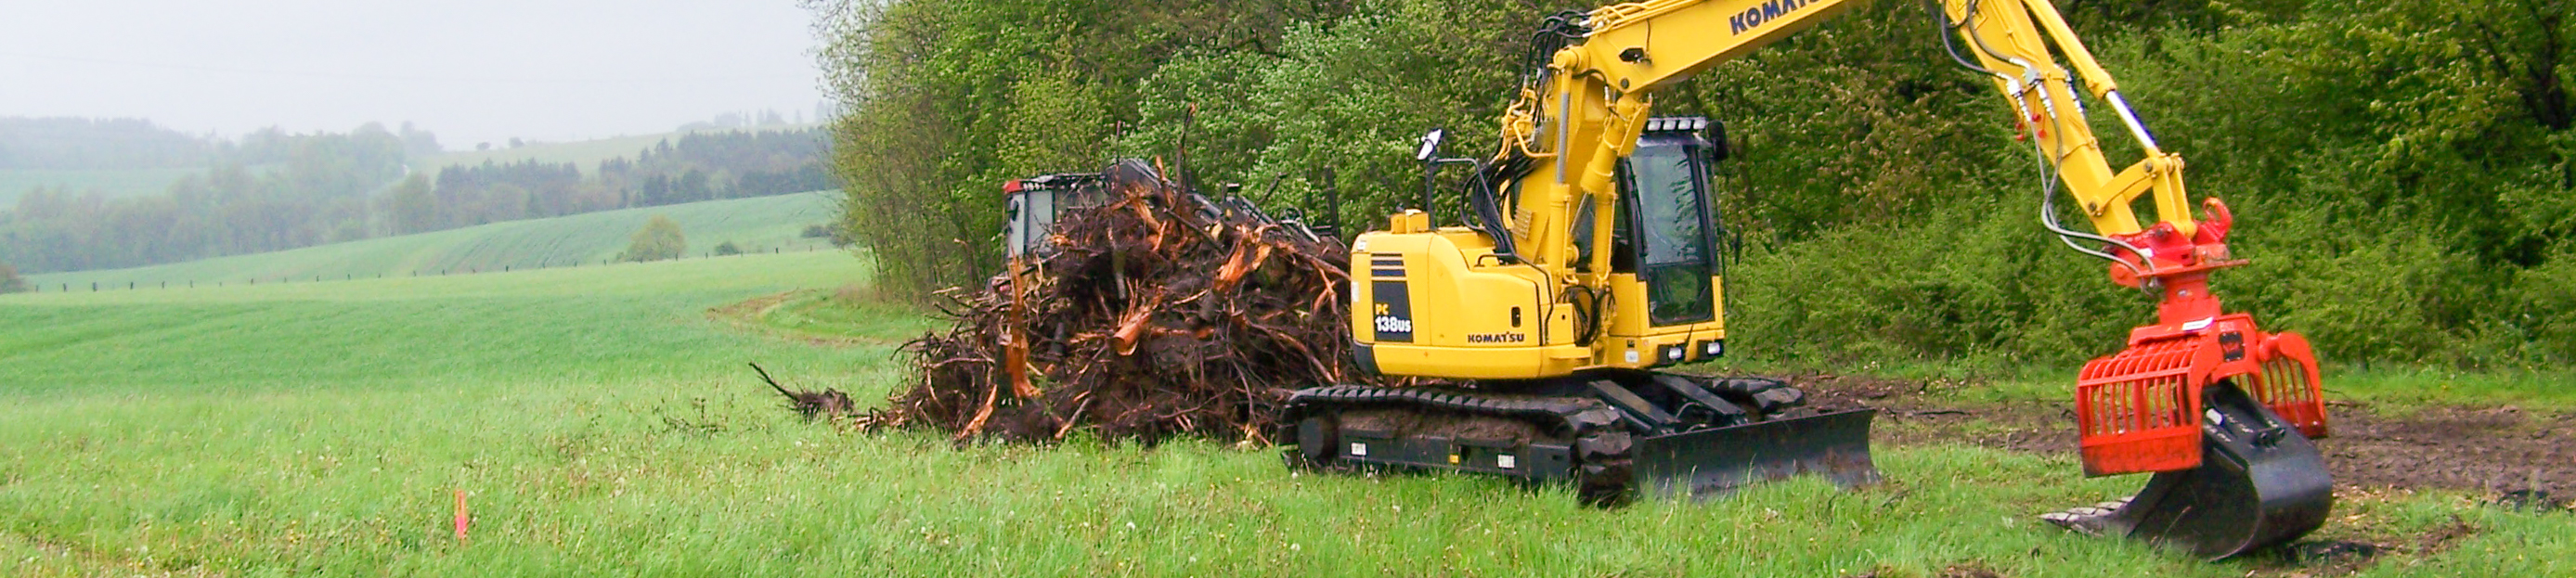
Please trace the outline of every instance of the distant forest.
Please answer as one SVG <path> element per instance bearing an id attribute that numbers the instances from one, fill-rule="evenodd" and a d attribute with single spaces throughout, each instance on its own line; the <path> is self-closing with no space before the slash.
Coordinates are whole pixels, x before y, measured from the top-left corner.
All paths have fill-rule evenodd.
<path id="1" fill-rule="evenodd" d="M 136 119 L 0 118 L 0 170 L 108 170 L 206 167 L 172 184 L 165 194 L 115 199 L 95 191 L 40 187 L 22 196 L 14 208 L 0 208 L 0 262 L 30 273 L 129 267 L 448 229 L 494 222 L 624 208 L 835 189 L 839 185 L 821 163 L 829 142 L 816 130 L 695 132 L 665 140 L 630 157 L 604 159 L 586 175 L 578 163 L 496 162 L 431 169 L 412 165 L 441 150 L 434 135 L 406 124 L 396 132 L 372 123 L 345 133 L 292 134 L 271 128 L 234 139 L 190 136 Z"/>

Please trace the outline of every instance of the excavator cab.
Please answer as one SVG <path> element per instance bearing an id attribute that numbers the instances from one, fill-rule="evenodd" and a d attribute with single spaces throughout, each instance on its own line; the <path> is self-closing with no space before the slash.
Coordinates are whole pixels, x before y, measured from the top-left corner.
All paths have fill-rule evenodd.
<path id="1" fill-rule="evenodd" d="M 1004 238 L 1007 258 L 1017 259 L 1026 254 L 1043 253 L 1058 217 L 1073 209 L 1097 205 L 1105 201 L 1103 173 L 1057 173 L 1008 181 L 1003 188 L 1007 197 Z"/>
<path id="2" fill-rule="evenodd" d="M 1640 310 L 1644 323 L 1632 325 L 1643 330 L 1611 331 L 1612 337 L 1632 337 L 1692 330 L 1691 325 L 1717 323 L 1722 302 L 1720 281 L 1724 265 L 1720 248 L 1726 231 L 1718 216 L 1712 174 L 1725 153 L 1720 126 L 1702 117 L 1652 118 L 1640 136 L 1634 154 L 1617 164 L 1618 207 L 1609 262 L 1612 274 L 1640 281 L 1643 294 Z M 1662 347 L 1654 349 L 1648 367 L 1715 358 L 1723 354 L 1723 334 L 1691 340 L 1688 347 Z M 1572 237 L 1577 247 L 1575 270 L 1589 273 L 1593 217 L 1590 204 L 1584 204 L 1574 221 Z"/>
<path id="3" fill-rule="evenodd" d="M 1620 182 L 1630 237 L 1621 254 L 1613 257 L 1613 271 L 1633 273 L 1644 283 L 1648 320 L 1652 326 L 1673 326 L 1716 320 L 1716 278 L 1721 272 L 1717 249 L 1720 227 L 1714 212 L 1714 197 L 1710 184 L 1712 145 L 1699 134 L 1708 123 L 1697 117 L 1658 119 L 1641 135 L 1635 154 L 1621 161 Z M 1701 351 L 1701 355 L 1713 357 L 1723 350 Z M 1620 271 L 1624 260 L 1628 270 Z"/>

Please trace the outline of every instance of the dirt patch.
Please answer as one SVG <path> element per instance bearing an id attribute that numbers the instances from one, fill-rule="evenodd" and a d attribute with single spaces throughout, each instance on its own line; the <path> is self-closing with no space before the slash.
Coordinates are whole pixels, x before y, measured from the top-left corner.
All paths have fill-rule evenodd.
<path id="1" fill-rule="evenodd" d="M 2008 576 L 1977 562 L 1973 561 L 1946 566 L 1930 576 L 1934 578 L 2004 578 Z M 1923 575 L 1912 571 L 1883 565 L 1859 574 L 1848 575 L 1844 578 L 1909 578 Z"/>
<path id="2" fill-rule="evenodd" d="M 2329 401 L 2330 436 L 2318 441 L 2342 497 L 2410 493 L 2416 490 L 2461 490 L 2488 494 L 2493 507 L 2523 511 L 2568 511 L 2566 496 L 2576 496 L 2576 413 L 2535 412 L 2508 405 L 2480 407 L 2442 406 L 2379 409 L 2362 403 Z M 1955 442 L 2030 453 L 2071 454 L 2077 446 L 2071 400 L 1972 400 L 1956 394 L 1975 386 L 1970 382 L 1811 374 L 1786 379 L 1807 392 L 1810 406 L 1825 411 L 1868 408 L 1880 409 L 1874 442 L 1894 446 Z M 2388 552 L 2419 559 L 2443 553 L 2482 530 L 2455 515 L 2450 522 L 2403 535 L 2373 522 L 2248 554 L 2249 576 L 2346 576 L 2367 568 Z"/>
<path id="3" fill-rule="evenodd" d="M 2428 556 L 2449 550 L 2456 546 L 2458 542 L 2479 532 L 2481 529 L 2454 514 L 2448 523 L 2436 527 L 2416 537 L 2415 544 L 2418 554 Z"/>
<path id="4" fill-rule="evenodd" d="M 2072 409 L 2035 401 L 1967 402 L 1944 394 L 1966 387 L 1966 382 L 1911 380 L 1815 373 L 1785 379 L 1808 393 L 1808 405 L 1824 412 L 1877 407 L 1881 411 L 1873 435 L 1875 441 L 1896 445 L 1963 442 L 1986 447 L 2039 453 L 2072 452 L 2076 446 Z"/>
<path id="5" fill-rule="evenodd" d="M 2367 568 L 2391 548 L 2374 543 L 2343 540 L 2312 540 L 2280 545 L 2249 553 L 2244 559 L 2252 568 L 2248 576 L 2277 576 L 2303 578 L 2351 575 Z"/>
<path id="6" fill-rule="evenodd" d="M 1969 562 L 1970 563 L 1957 564 L 1946 567 L 1937 575 L 1941 578 L 2004 578 L 2004 575 L 1979 563 Z"/>
<path id="7" fill-rule="evenodd" d="M 2448 488 L 2505 492 L 2531 490 L 2551 494 L 2576 493 L 2576 440 L 2576 415 L 2529 412 L 2510 406 L 2486 408 L 2432 407 L 2403 418 L 2382 417 L 2367 406 L 2334 407 L 2333 435 L 2319 442 L 2339 483 L 2414 488 Z"/>
<path id="8" fill-rule="evenodd" d="M 2526 411 L 2513 406 L 2473 407 L 2442 406 L 2415 408 L 2410 412 L 2381 412 L 2365 403 L 2332 402 L 2329 409 L 2331 436 L 2318 441 L 2338 486 L 2466 490 L 2492 492 L 2536 491 L 2544 495 L 2576 495 L 2576 414 Z M 1959 441 L 1994 448 L 2041 453 L 2070 453 L 2077 447 L 2071 401 L 1966 401 L 1945 393 L 1962 388 L 1961 383 L 1818 374 L 1789 379 L 1810 394 L 1810 404 L 1827 410 L 1880 408 L 1879 441 L 1896 445 Z"/>

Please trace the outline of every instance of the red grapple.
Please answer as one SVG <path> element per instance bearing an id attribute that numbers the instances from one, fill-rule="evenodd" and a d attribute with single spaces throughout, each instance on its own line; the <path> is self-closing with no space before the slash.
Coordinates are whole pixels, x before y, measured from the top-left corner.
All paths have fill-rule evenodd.
<path id="1" fill-rule="evenodd" d="M 2305 339 L 2294 333 L 2264 333 L 2249 314 L 2222 314 L 2218 299 L 2207 291 L 2207 276 L 2211 270 L 2244 264 L 2229 257 L 2224 240 L 2233 218 L 2222 202 L 2210 198 L 2204 203 L 2211 218 L 2200 222 L 2194 235 L 2186 237 L 2164 222 L 2137 234 L 2114 236 L 2145 255 L 2117 247 L 2112 249 L 2127 262 L 2112 267 L 2112 277 L 2122 283 L 2159 293 L 2159 322 L 2132 329 L 2127 350 L 2087 362 L 2079 376 L 2075 399 L 2084 469 L 2089 476 L 2188 470 L 2202 465 L 2203 390 L 2212 383 L 2231 382 L 2309 438 L 2324 438 L 2328 432 L 2316 359 Z"/>

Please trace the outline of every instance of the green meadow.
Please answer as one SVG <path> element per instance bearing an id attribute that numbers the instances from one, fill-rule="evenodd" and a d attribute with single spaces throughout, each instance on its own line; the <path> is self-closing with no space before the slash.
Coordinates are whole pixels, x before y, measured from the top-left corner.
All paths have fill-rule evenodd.
<path id="1" fill-rule="evenodd" d="M 2238 576 L 2306 573 L 2272 557 L 2204 564 L 2133 543 L 2072 535 L 2036 522 L 2036 513 L 2133 492 L 2141 478 L 2082 479 L 2073 459 L 1946 444 L 1878 449 L 1887 484 L 1845 492 L 1810 479 L 1760 486 L 1717 502 L 1649 501 L 1609 511 L 1583 506 L 1567 491 L 1450 475 L 1341 476 L 1289 473 L 1274 450 L 1203 439 L 1146 448 L 1079 437 L 1058 447 L 955 446 L 932 432 L 865 432 L 799 420 L 744 365 L 756 361 L 797 387 L 837 387 L 871 403 L 910 380 L 899 344 L 940 324 L 917 313 L 853 303 L 870 279 L 862 260 L 830 250 L 460 275 L 0 296 L 0 575 L 806 576 L 810 575 L 1585 576 L 1933 576 L 1968 567 L 2014 576 Z M 2361 571 L 2364 576 L 2543 576 L 2576 573 L 2576 517 L 2488 509 L 2466 494 L 2353 491 L 2318 537 L 2395 544 L 2459 523 L 2479 531 L 2438 548 L 2397 549 Z M 266 257 L 323 272 L 333 259 L 287 252 Z M 460 491 L 472 521 L 464 539 L 453 528 Z"/>

